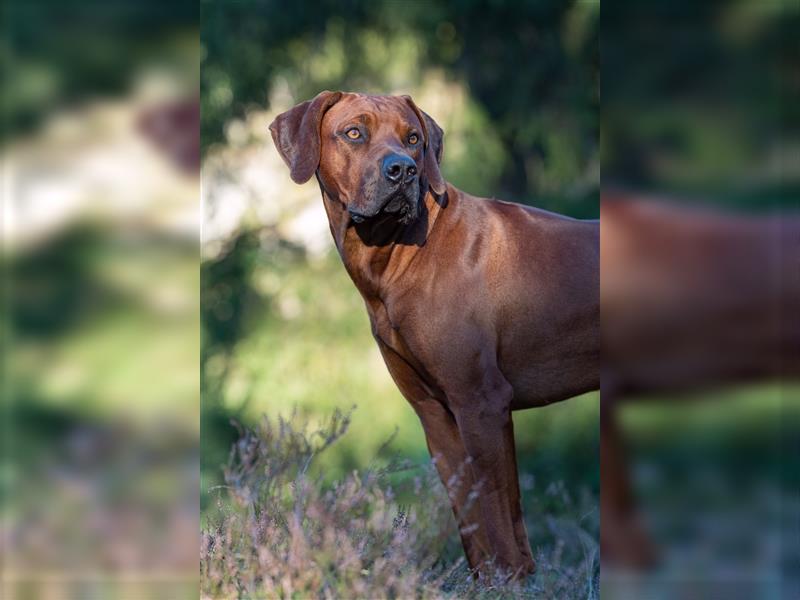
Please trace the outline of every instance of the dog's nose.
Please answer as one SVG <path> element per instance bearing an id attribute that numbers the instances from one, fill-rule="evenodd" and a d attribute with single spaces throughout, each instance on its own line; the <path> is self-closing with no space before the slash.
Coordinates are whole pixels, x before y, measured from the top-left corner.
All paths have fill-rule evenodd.
<path id="1" fill-rule="evenodd" d="M 383 159 L 382 166 L 382 170 L 385 177 L 389 182 L 396 184 L 402 181 L 406 183 L 414 179 L 417 173 L 416 163 L 408 156 L 397 154 L 390 154 Z"/>

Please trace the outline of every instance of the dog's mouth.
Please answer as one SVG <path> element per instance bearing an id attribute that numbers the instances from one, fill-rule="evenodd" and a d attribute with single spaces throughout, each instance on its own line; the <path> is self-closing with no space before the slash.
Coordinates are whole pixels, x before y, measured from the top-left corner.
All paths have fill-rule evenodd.
<path id="1" fill-rule="evenodd" d="M 402 191 L 392 196 L 391 196 L 380 212 L 396 216 L 400 222 L 404 224 L 408 223 L 416 217 L 416 208 L 415 201 L 407 191 Z"/>
<path id="2" fill-rule="evenodd" d="M 411 190 L 405 189 L 400 189 L 386 197 L 377 210 L 372 214 L 366 214 L 350 209 L 349 210 L 353 222 L 357 224 L 382 216 L 390 216 L 397 219 L 401 224 L 408 224 L 416 218 L 417 209 L 415 201 L 411 194 Z"/>

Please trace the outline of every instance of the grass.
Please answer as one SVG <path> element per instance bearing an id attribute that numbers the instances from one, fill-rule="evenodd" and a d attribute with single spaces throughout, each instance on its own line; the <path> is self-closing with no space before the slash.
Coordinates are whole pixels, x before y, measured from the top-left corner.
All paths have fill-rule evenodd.
<path id="1" fill-rule="evenodd" d="M 207 598 L 596 598 L 599 578 L 596 499 L 587 493 L 578 503 L 560 483 L 536 490 L 531 475 L 523 475 L 529 530 L 534 532 L 538 573 L 522 583 L 507 582 L 501 572 L 487 580 L 475 580 L 466 566 L 443 486 L 429 461 L 416 465 L 407 461 L 378 461 L 363 470 L 354 470 L 333 481 L 327 481 L 319 459 L 349 434 L 350 415 L 335 410 L 330 418 L 314 430 L 296 414 L 286 419 L 264 419 L 254 428 L 242 428 L 224 472 L 225 484 L 217 489 L 217 509 L 206 518 L 201 545 L 201 592 Z"/>

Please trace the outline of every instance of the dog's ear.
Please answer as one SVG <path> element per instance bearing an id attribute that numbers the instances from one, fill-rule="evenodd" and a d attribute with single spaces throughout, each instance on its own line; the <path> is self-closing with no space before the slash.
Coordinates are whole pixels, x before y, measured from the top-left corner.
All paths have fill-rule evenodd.
<path id="1" fill-rule="evenodd" d="M 443 153 L 443 140 L 444 134 L 442 129 L 429 115 L 417 107 L 413 100 L 410 96 L 402 96 L 416 113 L 423 127 L 425 139 L 424 158 L 424 165 L 425 175 L 429 185 L 434 192 L 439 195 L 443 194 L 446 189 L 446 185 L 440 171 L 440 166 Z"/>
<path id="2" fill-rule="evenodd" d="M 307 182 L 315 172 L 319 164 L 320 156 L 320 127 L 324 113 L 341 98 L 342 92 L 323 91 L 312 100 L 303 102 L 276 117 L 269 127 L 273 140 L 280 155 L 289 168 L 292 180 L 299 184 Z"/>

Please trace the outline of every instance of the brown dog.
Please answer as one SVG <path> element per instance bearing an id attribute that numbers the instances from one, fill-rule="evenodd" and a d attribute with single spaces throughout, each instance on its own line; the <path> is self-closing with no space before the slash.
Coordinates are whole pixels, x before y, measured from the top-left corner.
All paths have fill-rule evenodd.
<path id="1" fill-rule="evenodd" d="M 700 398 L 706 390 L 743 383 L 773 380 L 794 381 L 800 377 L 800 243 L 800 223 L 796 214 L 738 215 L 686 206 L 687 202 L 667 202 L 638 193 L 604 190 L 601 201 L 602 229 L 602 337 L 603 361 L 601 424 L 601 552 L 604 563 L 627 567 L 644 567 L 654 564 L 657 552 L 641 523 L 631 487 L 618 413 L 621 403 L 634 399 L 650 398 L 680 406 L 688 392 Z"/>
<path id="2" fill-rule="evenodd" d="M 448 489 L 469 564 L 478 570 L 491 559 L 517 576 L 535 571 L 521 509 L 511 411 L 550 404 L 599 388 L 599 228 L 597 222 L 584 222 L 516 204 L 473 197 L 444 182 L 439 167 L 443 150 L 443 132 L 430 116 L 418 109 L 410 97 L 374 96 L 326 91 L 278 116 L 269 128 L 294 181 L 304 183 L 316 173 L 336 246 L 346 268 L 365 301 L 374 335 L 393 379 L 418 414 L 442 480 Z M 478 503 L 469 502 L 468 495 L 479 484 Z M 464 474 L 460 485 L 452 486 L 460 469 Z"/>

